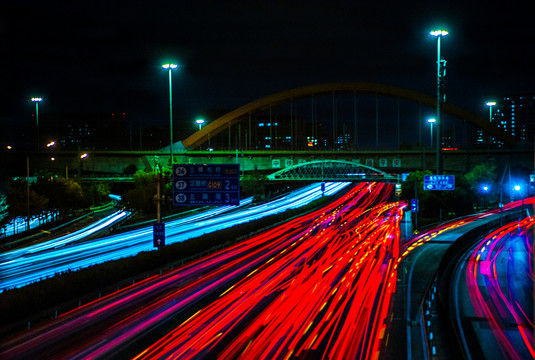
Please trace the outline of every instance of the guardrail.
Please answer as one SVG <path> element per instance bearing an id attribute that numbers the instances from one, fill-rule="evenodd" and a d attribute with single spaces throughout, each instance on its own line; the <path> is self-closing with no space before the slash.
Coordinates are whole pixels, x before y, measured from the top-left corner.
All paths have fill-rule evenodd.
<path id="1" fill-rule="evenodd" d="M 447 249 L 435 274 L 426 291 L 426 295 L 422 301 L 422 305 L 433 302 L 436 293 L 436 308 L 439 318 L 446 319 L 442 324 L 454 333 L 459 346 L 459 350 L 464 356 L 464 358 L 471 358 L 465 352 L 462 341 L 458 336 L 458 330 L 456 329 L 455 320 L 451 315 L 451 281 L 454 269 L 464 253 L 480 239 L 498 228 L 504 223 L 513 221 L 518 219 L 522 214 L 522 210 L 517 210 L 485 223 L 469 231 L 462 235 Z M 434 358 L 435 354 L 428 352 L 428 358 Z M 428 351 L 431 347 L 427 347 Z"/>

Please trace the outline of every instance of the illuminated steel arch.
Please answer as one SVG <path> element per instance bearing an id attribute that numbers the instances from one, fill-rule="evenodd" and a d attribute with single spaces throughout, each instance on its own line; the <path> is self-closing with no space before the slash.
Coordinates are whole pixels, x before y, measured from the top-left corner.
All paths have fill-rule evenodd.
<path id="1" fill-rule="evenodd" d="M 374 94 L 393 97 L 417 102 L 432 108 L 436 107 L 436 97 L 419 92 L 399 87 L 374 83 L 362 83 L 329 83 L 312 85 L 288 90 L 273 94 L 248 103 L 220 117 L 182 141 L 182 145 L 186 149 L 195 148 L 229 127 L 247 118 L 250 114 L 294 100 L 317 95 L 350 93 L 361 94 Z M 508 145 L 515 145 L 518 140 L 482 117 L 455 105 L 447 102 L 442 105 L 443 113 L 448 114 L 468 122 L 485 131 L 492 136 Z"/>
<path id="2" fill-rule="evenodd" d="M 266 176 L 268 180 L 304 180 L 317 181 L 321 180 L 330 181 L 395 181 L 396 177 L 369 166 L 349 161 L 337 160 L 317 160 L 309 162 L 303 163 L 288 167 Z"/>

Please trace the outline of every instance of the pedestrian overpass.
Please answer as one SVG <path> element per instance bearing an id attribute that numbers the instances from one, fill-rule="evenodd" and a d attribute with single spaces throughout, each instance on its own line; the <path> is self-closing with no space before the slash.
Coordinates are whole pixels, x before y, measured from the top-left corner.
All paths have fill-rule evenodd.
<path id="1" fill-rule="evenodd" d="M 366 165 L 350 161 L 334 160 L 317 160 L 291 166 L 280 170 L 267 176 L 267 180 L 286 181 L 295 181 L 299 180 L 304 181 L 371 181 L 394 182 L 398 180 L 395 176 L 389 174 L 382 171 Z"/>

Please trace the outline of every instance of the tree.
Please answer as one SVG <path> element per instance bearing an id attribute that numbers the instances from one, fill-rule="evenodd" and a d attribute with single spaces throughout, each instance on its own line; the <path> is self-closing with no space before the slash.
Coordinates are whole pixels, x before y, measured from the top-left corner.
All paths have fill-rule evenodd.
<path id="1" fill-rule="evenodd" d="M 468 184 L 471 193 L 470 194 L 471 198 L 478 203 L 483 206 L 496 203 L 499 193 L 499 187 L 496 182 L 497 177 L 496 166 L 488 163 L 477 164 L 469 173 L 467 173 L 464 177 Z"/>
<path id="2" fill-rule="evenodd" d="M 417 171 L 410 173 L 406 180 L 402 185 L 402 192 L 401 199 L 408 201 L 415 197 L 415 191 L 419 200 L 419 217 L 423 219 L 422 224 L 429 222 L 435 222 L 439 220 L 442 212 L 442 219 L 452 218 L 468 214 L 473 211 L 472 198 L 466 179 L 462 176 L 456 175 L 455 191 L 449 191 L 424 190 L 423 184 L 425 175 L 432 175 L 431 171 L 427 170 L 425 171 Z"/>
<path id="3" fill-rule="evenodd" d="M 254 196 L 254 202 L 260 202 L 264 200 L 265 193 L 266 189 L 266 180 L 265 176 L 258 172 L 254 172 L 253 174 L 244 176 L 244 178 L 240 182 L 240 188 L 241 196 L 244 197 Z"/>
<path id="4" fill-rule="evenodd" d="M 68 212 L 72 210 L 88 208 L 91 204 L 90 200 L 79 183 L 72 179 L 58 178 L 46 179 L 41 177 L 33 187 L 36 192 L 45 196 L 49 199 L 48 210 L 51 211 L 57 210 L 63 213 Z"/>
<path id="5" fill-rule="evenodd" d="M 8 214 L 9 218 L 22 217 L 27 217 L 29 208 L 29 215 L 33 216 L 42 214 L 48 208 L 49 200 L 46 196 L 38 194 L 33 188 L 33 184 L 28 193 L 27 183 L 23 181 L 15 181 L 10 184 L 7 194 Z"/>
<path id="6" fill-rule="evenodd" d="M 122 200 L 124 204 L 127 208 L 137 210 L 146 214 L 155 212 L 156 208 L 154 201 L 154 196 L 156 195 L 157 181 L 155 174 L 152 172 L 145 172 L 141 170 L 138 170 L 133 177 L 135 188 L 129 190 L 123 195 Z"/>
<path id="7" fill-rule="evenodd" d="M 100 184 L 92 184 L 84 189 L 85 192 L 89 199 L 91 199 L 92 204 L 95 205 L 111 200 L 109 199 L 110 189 L 110 184 L 98 183 Z"/>

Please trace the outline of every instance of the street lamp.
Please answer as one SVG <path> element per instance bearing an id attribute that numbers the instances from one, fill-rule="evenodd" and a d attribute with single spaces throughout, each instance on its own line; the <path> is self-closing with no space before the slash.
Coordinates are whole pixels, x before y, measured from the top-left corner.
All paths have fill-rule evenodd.
<path id="1" fill-rule="evenodd" d="M 436 111 L 437 132 L 436 151 L 437 175 L 440 175 L 442 170 L 441 143 L 441 130 L 442 126 L 441 115 L 441 103 L 443 99 L 441 92 L 442 79 L 443 75 L 442 62 L 440 52 L 441 46 L 441 38 L 448 35 L 448 31 L 444 30 L 435 30 L 430 32 L 430 35 L 437 37 L 437 88 Z"/>
<path id="2" fill-rule="evenodd" d="M 35 102 L 36 108 L 36 116 L 37 134 L 37 148 L 39 151 L 39 118 L 38 105 L 42 100 L 42 98 L 40 97 L 32 97 L 30 101 Z"/>
<path id="3" fill-rule="evenodd" d="M 492 122 L 492 107 L 495 106 L 496 106 L 496 102 L 490 101 L 486 103 L 486 106 L 490 107 L 489 108 L 489 122 Z"/>
<path id="4" fill-rule="evenodd" d="M 198 124 L 199 128 L 200 131 L 202 127 L 202 126 L 205 122 L 205 120 L 201 118 L 199 118 L 195 120 L 195 123 Z"/>
<path id="5" fill-rule="evenodd" d="M 430 129 L 431 143 L 431 149 L 433 146 L 433 125 L 436 121 L 436 119 L 434 118 L 429 118 L 431 119 L 427 119 L 427 121 L 430 125 Z"/>
<path id="6" fill-rule="evenodd" d="M 496 102 L 492 101 L 487 101 L 485 105 L 489 107 L 489 123 L 492 123 L 492 107 L 495 106 L 496 106 Z M 492 137 L 490 137 L 490 142 L 493 143 L 494 143 L 494 138 Z"/>
<path id="7" fill-rule="evenodd" d="M 169 105 L 170 111 L 169 109 L 170 119 L 170 157 L 171 167 L 173 164 L 173 143 L 174 145 L 173 138 L 173 130 L 172 109 L 172 70 L 178 68 L 178 65 L 174 64 L 165 64 L 161 66 L 168 71 L 169 75 Z"/>

